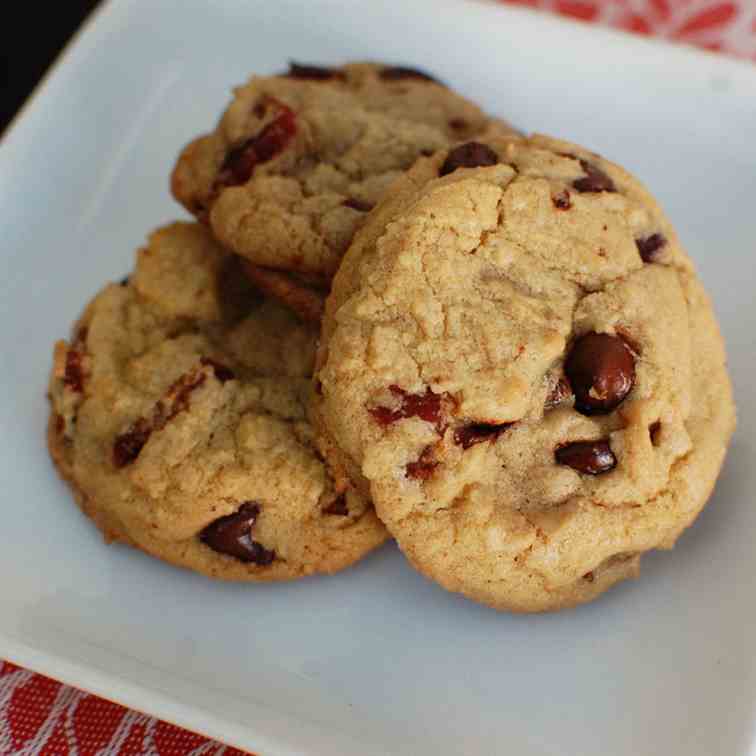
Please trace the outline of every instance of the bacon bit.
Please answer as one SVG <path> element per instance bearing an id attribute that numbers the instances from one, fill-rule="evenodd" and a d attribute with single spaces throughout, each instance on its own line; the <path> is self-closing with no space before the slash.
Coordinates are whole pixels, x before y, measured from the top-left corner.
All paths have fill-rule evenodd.
<path id="1" fill-rule="evenodd" d="M 461 427 L 455 430 L 454 435 L 454 439 L 455 443 L 462 446 L 465 450 L 474 445 L 487 441 L 493 441 L 515 423 L 492 424 L 486 423 L 478 423 Z"/>
<path id="2" fill-rule="evenodd" d="M 152 418 L 138 418 L 128 430 L 115 439 L 113 453 L 113 463 L 117 468 L 121 468 L 135 461 L 152 433 L 163 429 L 167 423 L 189 407 L 189 397 L 193 391 L 204 383 L 206 379 L 206 373 L 197 371 L 181 377 L 169 387 L 165 400 L 158 401 L 153 409 Z"/>
<path id="3" fill-rule="evenodd" d="M 420 455 L 419 459 L 406 465 L 406 476 L 413 479 L 428 480 L 433 474 L 439 462 L 434 459 L 434 450 L 433 446 L 427 446 Z"/>
<path id="4" fill-rule="evenodd" d="M 129 431 L 117 437 L 114 444 L 113 453 L 113 464 L 119 469 L 135 461 L 149 438 L 152 429 L 146 419 L 140 417 L 132 426 Z"/>
<path id="5" fill-rule="evenodd" d="M 64 385 L 74 391 L 79 393 L 83 391 L 84 375 L 82 363 L 83 357 L 82 353 L 72 348 L 67 352 L 64 376 L 63 381 Z"/>
<path id="6" fill-rule="evenodd" d="M 227 154 L 215 182 L 217 188 L 244 184 L 249 180 L 257 165 L 271 160 L 285 148 L 297 131 L 296 116 L 290 108 L 275 98 L 269 97 L 266 101 L 274 106 L 281 112 L 256 135 L 230 150 Z"/>
<path id="7" fill-rule="evenodd" d="M 409 394 L 398 386 L 390 385 L 388 390 L 402 401 L 397 409 L 381 406 L 370 408 L 369 412 L 378 423 L 385 426 L 406 418 L 416 417 L 438 426 L 440 421 L 442 395 L 434 394 L 429 387 L 424 394 Z"/>

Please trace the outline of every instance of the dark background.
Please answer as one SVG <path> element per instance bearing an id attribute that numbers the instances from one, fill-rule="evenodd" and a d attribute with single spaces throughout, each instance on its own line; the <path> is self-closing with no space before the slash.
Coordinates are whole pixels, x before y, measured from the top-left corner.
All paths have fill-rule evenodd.
<path id="1" fill-rule="evenodd" d="M 3 15 L 0 52 L 0 135 L 4 131 L 9 122 L 31 93 L 36 85 L 72 35 L 100 0 L 57 0 L 47 3 L 35 3 L 23 0 L 19 3 L 12 3 Z"/>

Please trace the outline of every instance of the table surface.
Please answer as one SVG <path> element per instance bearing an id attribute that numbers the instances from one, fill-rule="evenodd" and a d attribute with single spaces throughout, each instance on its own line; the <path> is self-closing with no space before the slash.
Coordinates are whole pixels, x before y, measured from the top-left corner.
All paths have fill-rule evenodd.
<path id="1" fill-rule="evenodd" d="M 127 754 L 155 754 L 174 756 L 193 754 L 240 754 L 237 750 L 72 688 L 0 660 L 0 756 L 15 754 Z M 756 0 L 505 0 L 512 3 L 647 35 L 657 36 L 756 61 Z M 44 24 L 39 22 L 39 8 L 22 4 L 4 20 L 5 43 L 0 50 L 0 77 L 3 93 L 0 103 L 0 135 L 75 31 L 98 4 L 98 0 L 69 0 L 45 8 Z M 17 38 L 24 43 L 16 47 L 8 42 Z"/>

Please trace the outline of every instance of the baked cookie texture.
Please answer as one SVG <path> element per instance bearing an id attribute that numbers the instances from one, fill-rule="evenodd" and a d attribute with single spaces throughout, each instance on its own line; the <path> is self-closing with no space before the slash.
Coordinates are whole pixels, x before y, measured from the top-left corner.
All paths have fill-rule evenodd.
<path id="1" fill-rule="evenodd" d="M 282 581 L 315 573 L 332 573 L 353 563 L 386 539 L 386 533 L 368 500 L 353 491 L 338 488 L 317 451 L 306 413 L 317 333 L 279 305 L 252 291 L 234 256 L 223 250 L 199 223 L 177 223 L 156 231 L 138 253 L 135 271 L 128 282 L 106 286 L 88 305 L 69 341 L 56 344 L 49 390 L 52 408 L 48 432 L 50 453 L 63 477 L 70 483 L 81 507 L 111 541 L 125 542 L 164 560 L 222 580 Z"/>
<path id="2" fill-rule="evenodd" d="M 324 319 L 312 413 L 335 471 L 354 480 L 365 496 L 371 495 L 379 515 L 414 566 L 441 585 L 496 608 L 518 611 L 555 610 L 589 601 L 620 580 L 638 575 L 640 554 L 654 548 L 670 548 L 703 507 L 714 486 L 736 420 L 722 339 L 709 301 L 674 230 L 651 195 L 624 169 L 574 144 L 538 135 L 527 138 L 494 138 L 461 145 L 420 161 L 397 183 L 358 234 L 336 276 Z"/>
<path id="3" fill-rule="evenodd" d="M 235 90 L 233 98 L 214 131 L 191 142 L 182 152 L 173 171 L 171 184 L 174 197 L 198 218 L 210 224 L 218 241 L 263 269 L 255 281 L 276 296 L 281 296 L 304 317 L 318 318 L 327 287 L 358 227 L 389 185 L 419 157 L 485 132 L 514 133 L 507 124 L 487 117 L 478 107 L 421 71 L 382 64 L 354 63 L 333 69 L 293 64 L 286 75 L 253 78 Z M 288 283 L 285 273 L 274 274 L 264 269 L 296 273 Z M 313 309 L 312 298 L 321 301 Z"/>

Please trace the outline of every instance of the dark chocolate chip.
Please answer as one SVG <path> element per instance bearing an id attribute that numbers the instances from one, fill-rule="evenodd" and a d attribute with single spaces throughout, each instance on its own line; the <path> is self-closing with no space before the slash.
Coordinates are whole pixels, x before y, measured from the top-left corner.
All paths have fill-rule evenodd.
<path id="1" fill-rule="evenodd" d="M 611 449 L 608 441 L 604 440 L 588 441 L 575 442 L 556 448 L 555 457 L 558 464 L 566 465 L 583 474 L 596 475 L 610 471 L 616 466 L 617 460 Z"/>
<path id="2" fill-rule="evenodd" d="M 443 176 L 453 172 L 459 168 L 470 168 L 496 165 L 499 161 L 499 157 L 488 145 L 473 141 L 458 146 L 454 148 L 448 153 L 447 157 L 440 170 L 440 175 Z"/>
<path id="3" fill-rule="evenodd" d="M 326 507 L 322 510 L 324 514 L 342 516 L 349 516 L 346 494 L 342 494 L 335 499 Z"/>
<path id="4" fill-rule="evenodd" d="M 315 65 L 298 63 L 294 61 L 290 61 L 288 73 L 286 75 L 291 78 L 322 81 L 336 78 L 343 79 L 343 73 L 332 68 Z"/>
<path id="5" fill-rule="evenodd" d="M 125 276 L 119 281 L 119 285 L 122 287 L 128 286 L 130 280 L 130 276 Z"/>
<path id="6" fill-rule="evenodd" d="M 199 535 L 200 540 L 215 551 L 235 558 L 246 563 L 253 563 L 260 566 L 269 565 L 275 558 L 274 551 L 266 549 L 262 544 L 253 540 L 251 532 L 260 511 L 259 503 L 249 501 L 243 503 L 237 512 L 220 518 L 208 525 Z"/>
<path id="7" fill-rule="evenodd" d="M 573 181 L 573 187 L 578 191 L 583 193 L 616 192 L 616 188 L 611 178 L 602 170 L 593 164 L 583 159 L 579 159 L 580 164 L 586 175 Z"/>
<path id="8" fill-rule="evenodd" d="M 636 244 L 643 262 L 650 263 L 658 259 L 660 250 L 666 245 L 666 239 L 662 234 L 656 233 L 647 237 L 636 239 Z"/>
<path id="9" fill-rule="evenodd" d="M 635 379 L 635 362 L 632 352 L 622 338 L 603 333 L 590 332 L 576 341 L 565 363 L 565 371 L 575 395 L 575 408 L 584 415 L 605 414 L 610 412 L 621 403 L 632 389 Z"/>
<path id="10" fill-rule="evenodd" d="M 380 78 L 386 81 L 396 81 L 410 79 L 417 79 L 440 83 L 436 78 L 421 70 L 408 67 L 394 66 L 383 68 L 379 74 Z"/>
<path id="11" fill-rule="evenodd" d="M 455 131 L 463 131 L 469 129 L 469 123 L 465 120 L 461 118 L 454 118 L 449 121 L 448 125 L 451 129 Z"/>
<path id="12" fill-rule="evenodd" d="M 369 212 L 373 208 L 372 204 L 366 202 L 356 198 L 351 197 L 346 199 L 342 202 L 343 206 L 362 212 Z"/>
<path id="13" fill-rule="evenodd" d="M 552 196 L 552 202 L 555 208 L 559 210 L 569 210 L 572 206 L 570 194 L 566 189 Z"/>
<path id="14" fill-rule="evenodd" d="M 461 427 L 456 429 L 454 433 L 454 440 L 456 444 L 461 445 L 464 449 L 468 449 L 473 445 L 488 441 L 494 441 L 514 423 L 493 424 L 483 423 L 477 423 Z"/>

